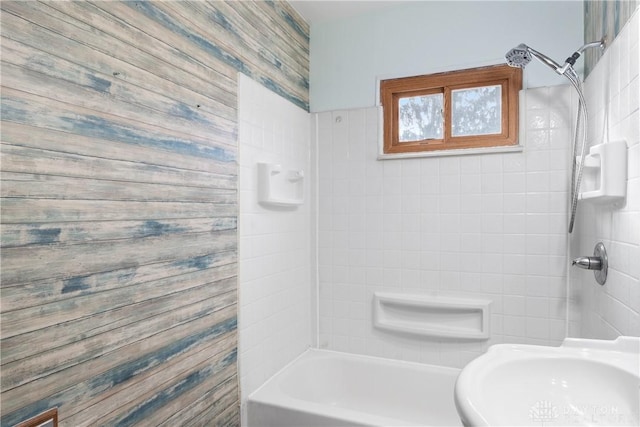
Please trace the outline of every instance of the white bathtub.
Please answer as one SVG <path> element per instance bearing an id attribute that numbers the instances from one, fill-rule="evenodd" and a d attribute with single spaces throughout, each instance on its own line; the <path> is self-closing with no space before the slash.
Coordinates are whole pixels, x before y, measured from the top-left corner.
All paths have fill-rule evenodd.
<path id="1" fill-rule="evenodd" d="M 455 381 L 460 370 L 456 369 L 320 350 L 310 349 L 272 378 L 247 399 L 247 427 L 305 427 L 362 426 L 462 426 L 455 408 L 453 395 Z"/>

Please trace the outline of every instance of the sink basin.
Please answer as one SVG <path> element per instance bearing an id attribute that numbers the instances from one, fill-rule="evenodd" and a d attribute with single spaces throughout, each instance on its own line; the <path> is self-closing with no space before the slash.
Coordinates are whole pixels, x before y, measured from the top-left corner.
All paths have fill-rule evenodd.
<path id="1" fill-rule="evenodd" d="M 454 393 L 456 407 L 464 426 L 599 426 L 640 425 L 640 337 L 620 337 L 613 341 L 578 339 L 565 339 L 560 347 L 502 344 L 493 346 L 483 355 L 469 363 L 462 371 L 457 380 Z"/>

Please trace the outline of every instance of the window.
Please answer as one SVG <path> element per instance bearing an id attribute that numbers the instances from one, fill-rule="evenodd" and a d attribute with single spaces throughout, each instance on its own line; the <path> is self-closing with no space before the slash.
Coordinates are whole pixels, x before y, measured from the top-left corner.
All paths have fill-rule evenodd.
<path id="1" fill-rule="evenodd" d="M 518 130 L 518 93 L 522 85 L 522 69 L 501 65 L 470 69 L 421 76 L 382 80 L 380 86 L 380 96 L 383 108 L 384 134 L 384 154 L 407 153 L 441 150 L 516 145 Z"/>

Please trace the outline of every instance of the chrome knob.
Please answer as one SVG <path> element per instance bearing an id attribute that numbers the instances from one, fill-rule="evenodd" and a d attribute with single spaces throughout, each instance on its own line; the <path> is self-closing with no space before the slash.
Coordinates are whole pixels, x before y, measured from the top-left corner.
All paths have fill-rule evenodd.
<path id="1" fill-rule="evenodd" d="M 572 265 L 583 269 L 594 270 L 594 275 L 598 283 L 603 286 L 606 281 L 608 272 L 608 257 L 603 243 L 599 242 L 595 247 L 593 256 L 584 256 L 576 258 L 572 261 Z"/>
<path id="2" fill-rule="evenodd" d="M 589 256 L 591 257 L 585 256 L 576 258 L 572 261 L 572 265 L 574 265 L 580 268 L 591 270 L 601 270 L 603 265 L 601 257 Z"/>

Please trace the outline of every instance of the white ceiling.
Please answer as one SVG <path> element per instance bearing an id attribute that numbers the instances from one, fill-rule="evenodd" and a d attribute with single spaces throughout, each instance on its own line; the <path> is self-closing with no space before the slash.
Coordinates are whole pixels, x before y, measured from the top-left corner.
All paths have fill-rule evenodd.
<path id="1" fill-rule="evenodd" d="M 365 1 L 361 0 L 290 0 L 289 2 L 310 25 L 326 21 L 344 18 L 361 14 L 374 10 L 395 5 L 397 5 L 408 2 L 405 0 L 369 0 Z"/>

